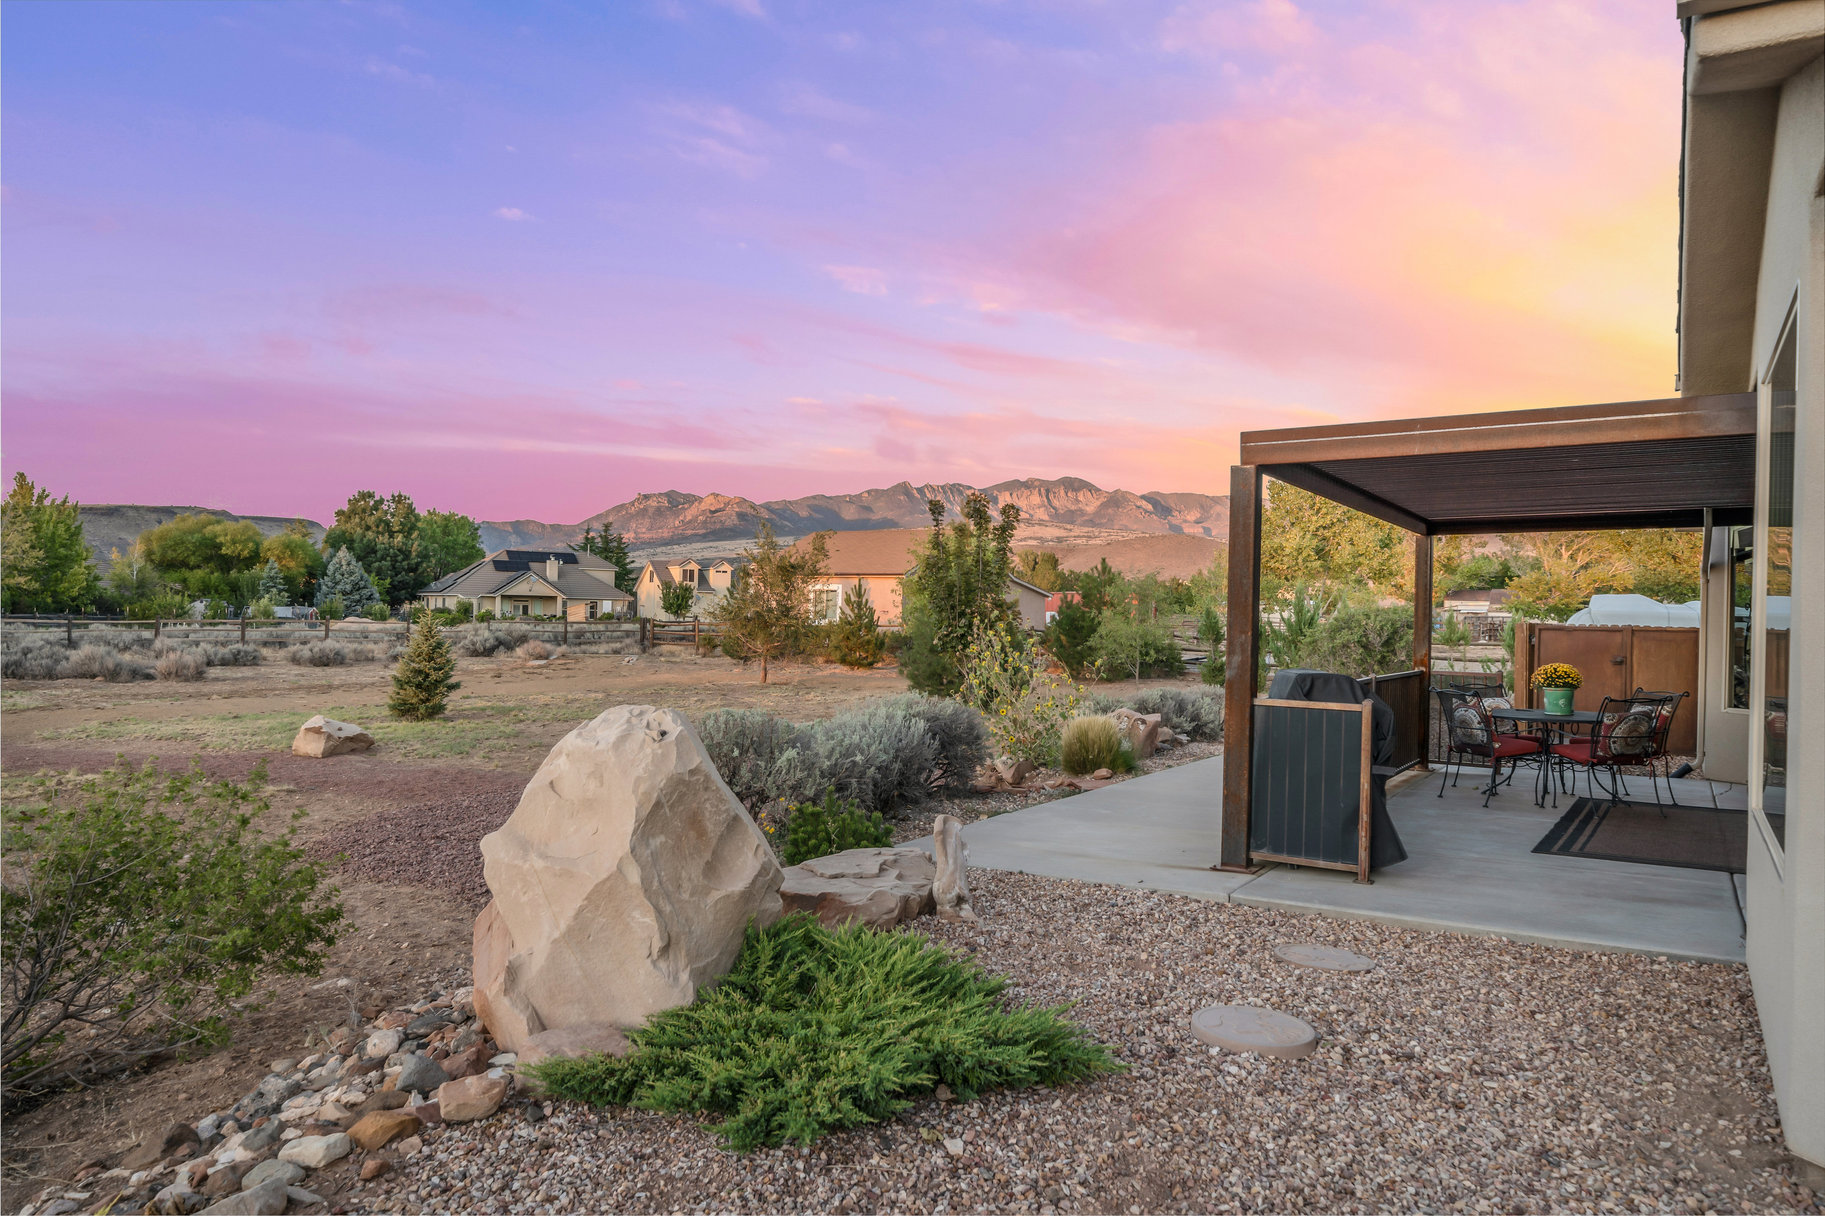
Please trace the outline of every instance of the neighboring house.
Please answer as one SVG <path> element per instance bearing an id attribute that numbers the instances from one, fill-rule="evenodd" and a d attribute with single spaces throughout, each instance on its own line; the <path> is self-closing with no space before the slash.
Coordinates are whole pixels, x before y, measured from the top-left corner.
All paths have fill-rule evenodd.
<path id="1" fill-rule="evenodd" d="M 565 617 L 575 621 L 627 615 L 634 598 L 615 586 L 616 567 L 596 557 L 566 547 L 554 550 L 504 549 L 437 581 L 420 592 L 420 598 L 432 609 L 453 609 L 463 600 L 471 603 L 475 611 L 489 610 L 502 617 L 525 616 Z"/>
<path id="2" fill-rule="evenodd" d="M 1442 607 L 1445 612 L 1461 615 L 1468 614 L 1481 614 L 1507 616 L 1512 615 L 1506 605 L 1514 593 L 1505 588 L 1479 590 L 1462 590 L 1449 593 L 1444 598 Z"/>
<path id="3" fill-rule="evenodd" d="M 649 561 L 638 576 L 635 587 L 636 611 L 640 617 L 651 619 L 670 619 L 661 606 L 661 592 L 667 586 L 680 583 L 689 585 L 696 591 L 695 607 L 687 616 L 707 616 L 714 606 L 716 599 L 730 588 L 748 559 L 741 557 L 716 556 L 665 562 Z"/>
<path id="4" fill-rule="evenodd" d="M 866 586 L 880 626 L 896 628 L 901 624 L 904 580 L 916 567 L 930 534 L 929 529 L 885 529 L 824 534 L 827 548 L 827 577 L 812 588 L 812 614 L 815 621 L 835 621 L 840 614 L 843 595 L 859 581 Z M 1008 598 L 1015 602 L 1024 624 L 1033 629 L 1044 629 L 1049 619 L 1046 613 L 1047 592 L 1011 575 L 1008 581 Z M 801 539 L 794 547 L 803 547 L 809 538 Z"/>
<path id="5" fill-rule="evenodd" d="M 1048 626 L 1056 619 L 1065 603 L 1076 603 L 1081 605 L 1082 601 L 1081 593 L 1070 590 L 1050 592 L 1045 600 L 1044 611 L 1045 620 Z"/>

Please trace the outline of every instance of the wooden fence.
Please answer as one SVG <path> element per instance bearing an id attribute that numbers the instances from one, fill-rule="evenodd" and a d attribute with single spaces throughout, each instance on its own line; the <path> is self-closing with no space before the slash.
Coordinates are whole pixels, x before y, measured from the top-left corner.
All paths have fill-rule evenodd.
<path id="1" fill-rule="evenodd" d="M 250 619 L 176 619 L 142 620 L 7 615 L 0 622 L 9 631 L 22 629 L 61 637 L 71 647 L 80 646 L 85 633 L 146 632 L 151 638 L 211 644 L 293 645 L 333 637 L 352 642 L 403 643 L 409 638 L 409 624 L 403 621 Z M 446 626 L 445 631 L 454 642 L 475 629 L 507 628 L 553 645 L 576 646 L 618 644 L 647 649 L 647 622 L 617 619 L 575 622 L 563 619 L 544 621 L 513 620 Z M 705 626 L 706 635 L 715 627 Z"/>

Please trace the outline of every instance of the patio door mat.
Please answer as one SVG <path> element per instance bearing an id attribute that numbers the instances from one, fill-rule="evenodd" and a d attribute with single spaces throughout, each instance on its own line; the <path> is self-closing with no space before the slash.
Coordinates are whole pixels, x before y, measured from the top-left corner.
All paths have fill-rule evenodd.
<path id="1" fill-rule="evenodd" d="M 1536 853 L 1740 873 L 1745 871 L 1748 823 L 1745 811 L 1670 805 L 1662 809 L 1651 803 L 1611 803 L 1603 799 L 1579 798 L 1532 851 Z"/>

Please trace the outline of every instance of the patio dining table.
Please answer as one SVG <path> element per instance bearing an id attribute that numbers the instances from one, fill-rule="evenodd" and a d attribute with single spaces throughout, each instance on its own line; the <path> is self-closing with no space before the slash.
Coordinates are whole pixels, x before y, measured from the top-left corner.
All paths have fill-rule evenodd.
<path id="1" fill-rule="evenodd" d="M 1489 711 L 1493 719 L 1532 726 L 1544 726 L 1547 730 L 1546 752 L 1539 767 L 1540 771 L 1536 786 L 1536 805 L 1544 806 L 1548 789 L 1551 786 L 1554 807 L 1557 808 L 1557 788 L 1551 779 L 1557 763 L 1550 747 L 1554 744 L 1565 741 L 1579 728 L 1595 726 L 1600 720 L 1600 715 L 1592 711 L 1574 711 L 1564 714 L 1549 713 L 1545 709 L 1517 707 Z"/>

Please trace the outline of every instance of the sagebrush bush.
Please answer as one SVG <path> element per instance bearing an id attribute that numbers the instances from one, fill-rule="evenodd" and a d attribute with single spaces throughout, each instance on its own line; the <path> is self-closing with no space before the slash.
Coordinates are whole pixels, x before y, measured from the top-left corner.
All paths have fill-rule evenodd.
<path id="1" fill-rule="evenodd" d="M 154 669 L 159 679 L 189 682 L 203 680 L 207 674 L 208 664 L 200 653 L 186 649 L 175 649 L 158 656 L 154 662 Z"/>
<path id="2" fill-rule="evenodd" d="M 211 666 L 248 666 L 261 665 L 264 656 L 258 647 L 250 644 L 235 644 L 223 647 L 211 647 L 208 659 Z"/>
<path id="3" fill-rule="evenodd" d="M 837 798 L 835 790 L 829 790 L 822 802 L 810 802 L 791 807 L 786 820 L 783 845 L 780 850 L 782 861 L 789 866 L 854 848 L 883 848 L 892 844 L 892 832 L 881 814 L 865 811 L 858 803 Z"/>
<path id="4" fill-rule="evenodd" d="M 343 914 L 332 890 L 322 889 L 316 865 L 292 843 L 291 832 L 265 829 L 264 767 L 256 767 L 247 784 L 210 780 L 199 767 L 181 775 L 119 762 L 95 776 L 33 777 L 9 803 L 0 842 L 8 879 L 0 891 L 0 984 L 5 1012 L 0 1072 L 7 1098 L 86 1079 L 184 1048 L 219 1043 L 260 973 L 317 974 Z"/>
<path id="5" fill-rule="evenodd" d="M 900 710 L 920 721 L 935 743 L 936 765 L 931 781 L 934 788 L 954 792 L 967 789 L 977 771 L 989 758 L 989 735 L 982 716 L 978 711 L 954 699 L 912 692 L 876 702 Z"/>
<path id="6" fill-rule="evenodd" d="M 962 1102 L 993 1088 L 1070 1083 L 1120 1068 L 1108 1051 L 1063 1017 L 1063 1009 L 1008 1005 L 1004 980 L 912 933 L 882 933 L 860 926 L 827 930 L 809 915 L 796 915 L 763 930 L 750 928 L 732 972 L 688 1006 L 665 1010 L 628 1035 L 633 1049 L 623 1058 L 601 1056 L 550 1059 L 528 1070 L 559 1098 L 716 1117 L 712 1127 L 737 1151 L 790 1142 L 809 1144 L 826 1133 L 893 1118 L 942 1083 Z"/>
<path id="7" fill-rule="evenodd" d="M 493 625 L 485 625 L 481 627 L 467 627 L 462 637 L 455 645 L 456 653 L 465 657 L 490 657 L 504 651 L 512 652 L 529 638 L 524 627 Z"/>
<path id="8" fill-rule="evenodd" d="M 1127 707 L 1141 714 L 1160 714 L 1163 725 L 1194 740 L 1213 740 L 1222 737 L 1224 697 L 1222 691 L 1203 692 L 1180 688 L 1162 687 L 1146 690 L 1126 700 Z"/>
<path id="9" fill-rule="evenodd" d="M 553 657 L 553 648 L 540 639 L 533 638 L 521 643 L 514 652 L 519 658 L 527 660 L 546 660 Z"/>
<path id="10" fill-rule="evenodd" d="M 1113 720 L 1105 716 L 1087 716 L 1073 719 L 1064 725 L 1060 747 L 1061 767 L 1071 775 L 1085 775 L 1105 768 L 1115 770 L 1121 765 L 1123 754 L 1121 733 Z"/>
<path id="11" fill-rule="evenodd" d="M 291 647 L 287 654 L 288 661 L 295 665 L 321 667 L 347 665 L 351 660 L 350 648 L 338 643 L 325 640 L 319 640 Z"/>
<path id="12" fill-rule="evenodd" d="M 799 729 L 786 720 L 760 709 L 719 709 L 703 715 L 696 724 L 698 735 L 718 772 L 739 801 L 752 812 L 772 800 L 771 785 L 773 769 L 781 754 L 794 748 Z"/>
<path id="13" fill-rule="evenodd" d="M 59 678 L 95 679 L 100 678 L 110 682 L 130 682 L 154 678 L 154 670 L 144 664 L 125 658 L 117 650 L 90 642 L 70 653 L 58 672 Z"/>
<path id="14" fill-rule="evenodd" d="M 61 642 L 43 638 L 26 638 L 15 644 L 8 639 L 9 643 L 0 659 L 0 674 L 7 678 L 41 680 L 58 679 L 69 653 Z"/>

